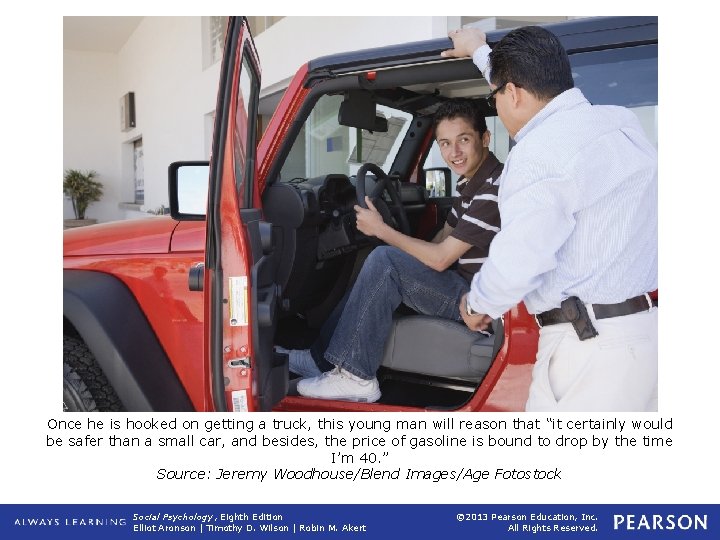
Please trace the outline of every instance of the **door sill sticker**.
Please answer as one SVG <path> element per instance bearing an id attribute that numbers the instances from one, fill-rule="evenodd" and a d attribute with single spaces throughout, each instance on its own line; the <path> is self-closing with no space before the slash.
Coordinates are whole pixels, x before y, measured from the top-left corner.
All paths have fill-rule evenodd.
<path id="1" fill-rule="evenodd" d="M 247 276 L 229 277 L 229 314 L 230 326 L 248 326 L 248 305 L 247 296 L 248 298 Z"/>
<path id="2" fill-rule="evenodd" d="M 232 408 L 233 412 L 248 412 L 248 406 L 247 395 L 246 390 L 242 390 L 238 391 L 231 391 Z"/>

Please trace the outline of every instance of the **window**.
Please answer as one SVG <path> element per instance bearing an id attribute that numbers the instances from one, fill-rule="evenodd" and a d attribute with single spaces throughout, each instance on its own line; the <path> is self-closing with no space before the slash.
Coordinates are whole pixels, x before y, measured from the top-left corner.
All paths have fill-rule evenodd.
<path id="1" fill-rule="evenodd" d="M 134 188 L 134 204 L 144 204 L 144 171 L 143 146 L 141 138 L 133 142 L 133 166 Z"/>
<path id="2" fill-rule="evenodd" d="M 510 29 L 523 26 L 543 24 L 568 20 L 571 17 L 563 16 L 509 16 L 499 17 L 495 16 L 491 17 L 461 16 L 460 21 L 461 28 L 470 26 L 479 28 L 488 31 L 498 29 Z"/>
<path id="3" fill-rule="evenodd" d="M 336 95 L 325 95 L 318 100 L 295 141 L 281 171 L 281 181 L 290 181 L 295 178 L 309 178 L 329 174 L 345 174 L 349 176 L 355 174 L 364 162 L 373 162 L 385 171 L 390 169 L 404 137 L 410 126 L 411 114 L 385 106 L 377 105 L 377 114 L 385 117 L 388 122 L 388 132 L 373 132 L 342 126 L 338 122 L 338 111 L 344 96 Z"/>
<path id="4" fill-rule="evenodd" d="M 251 195 L 252 183 L 248 178 L 252 178 L 255 162 L 255 146 L 249 143 L 254 140 L 257 129 L 257 116 L 259 88 L 259 77 L 250 60 L 247 51 L 242 60 L 242 66 L 239 77 L 239 84 L 238 101 L 235 114 L 235 125 L 233 141 L 236 184 L 239 204 L 241 208 L 248 207 L 253 203 Z M 244 169 L 240 167 L 244 163 Z"/>
<path id="5" fill-rule="evenodd" d="M 203 60 L 203 69 L 206 69 L 220 61 L 222 57 L 228 21 L 228 16 L 209 16 L 207 17 L 202 17 Z"/>
<path id="6" fill-rule="evenodd" d="M 248 19 L 252 35 L 256 37 L 264 31 L 271 27 L 279 21 L 285 17 L 283 16 L 249 16 Z"/>

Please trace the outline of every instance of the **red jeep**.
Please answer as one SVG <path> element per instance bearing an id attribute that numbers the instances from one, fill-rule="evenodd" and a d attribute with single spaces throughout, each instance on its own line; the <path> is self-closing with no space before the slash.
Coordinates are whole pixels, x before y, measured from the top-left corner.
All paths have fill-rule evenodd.
<path id="1" fill-rule="evenodd" d="M 370 191 L 387 210 L 386 221 L 408 233 L 428 240 L 442 225 L 450 207 L 452 184 L 449 169 L 432 167 L 432 116 L 440 101 L 457 96 L 484 98 L 490 87 L 469 59 L 443 59 L 439 53 L 452 45 L 448 38 L 333 55 L 314 60 L 298 69 L 260 142 L 256 145 L 260 66 L 245 19 L 230 18 L 217 102 L 211 162 L 172 163 L 169 170 L 171 217 L 96 225 L 64 232 L 64 410 L 201 411 L 346 411 L 417 410 L 521 411 L 525 405 L 537 344 L 537 325 L 521 303 L 495 323 L 495 338 L 480 337 L 459 323 L 408 313 L 397 314 L 379 374 L 383 398 L 374 404 L 314 400 L 298 396 L 285 356 L 274 353 L 274 344 L 291 348 L 308 347 L 377 242 L 355 229 L 353 208 L 359 192 Z M 576 83 L 591 102 L 629 106 L 636 112 L 652 140 L 656 141 L 658 25 L 656 17 L 587 18 L 548 26 L 560 38 L 569 53 Z M 487 114 L 496 154 L 502 162 L 512 143 L 489 107 Z M 376 174 L 367 176 L 363 163 L 374 163 Z M 487 35 L 491 44 L 504 35 L 500 30 Z"/>

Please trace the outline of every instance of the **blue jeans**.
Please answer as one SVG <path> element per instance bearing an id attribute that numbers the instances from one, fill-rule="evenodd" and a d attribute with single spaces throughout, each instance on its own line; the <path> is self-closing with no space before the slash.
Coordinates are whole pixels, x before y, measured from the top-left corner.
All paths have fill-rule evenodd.
<path id="1" fill-rule="evenodd" d="M 372 379 L 381 364 L 385 344 L 391 329 L 394 312 L 402 302 L 419 313 L 459 321 L 463 321 L 459 311 L 459 300 L 470 288 L 469 283 L 453 270 L 439 272 L 432 269 L 412 256 L 395 247 L 381 246 L 373 250 L 366 260 L 350 293 L 340 303 L 323 328 L 317 341 L 311 349 L 313 356 L 321 370 L 325 371 L 335 365 L 364 379 Z M 324 359 L 320 356 L 324 349 Z"/>

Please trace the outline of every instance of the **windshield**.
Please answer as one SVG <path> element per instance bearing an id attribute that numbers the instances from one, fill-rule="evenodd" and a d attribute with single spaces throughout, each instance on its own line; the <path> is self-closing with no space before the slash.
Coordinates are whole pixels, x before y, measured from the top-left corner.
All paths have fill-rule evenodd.
<path id="1" fill-rule="evenodd" d="M 412 115 L 403 111 L 380 105 L 377 106 L 376 113 L 388 120 L 388 132 L 375 132 L 339 125 L 338 114 L 343 95 L 325 95 L 318 100 L 299 133 L 281 170 L 281 181 L 288 182 L 298 178 L 309 178 L 329 174 L 339 174 L 354 175 L 363 163 L 371 162 L 386 170 L 390 170 L 401 143 L 410 125 Z"/>

